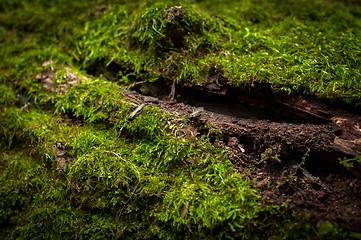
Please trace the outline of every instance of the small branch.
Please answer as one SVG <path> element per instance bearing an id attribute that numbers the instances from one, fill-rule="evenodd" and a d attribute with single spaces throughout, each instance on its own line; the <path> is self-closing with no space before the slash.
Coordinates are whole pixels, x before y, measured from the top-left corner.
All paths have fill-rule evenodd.
<path id="1" fill-rule="evenodd" d="M 175 96 L 175 80 L 173 80 L 171 87 L 171 92 L 170 90 L 169 98 L 172 100 L 174 100 Z"/>
<path id="2" fill-rule="evenodd" d="M 136 116 L 141 112 L 145 105 L 143 102 L 142 104 L 137 107 L 128 117 L 126 121 L 122 127 L 120 129 L 118 135 L 119 138 L 121 134 L 123 129 L 125 126 L 127 124 L 133 121 Z"/>

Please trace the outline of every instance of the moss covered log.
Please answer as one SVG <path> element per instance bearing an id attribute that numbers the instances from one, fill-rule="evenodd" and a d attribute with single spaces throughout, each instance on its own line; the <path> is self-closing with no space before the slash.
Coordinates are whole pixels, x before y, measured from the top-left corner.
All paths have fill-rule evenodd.
<path id="1" fill-rule="evenodd" d="M 0 124 L 0 239 L 138 239 L 153 238 L 166 239 L 189 238 L 193 239 L 230 238 L 255 239 L 301 239 L 317 237 L 348 237 L 350 233 L 327 221 L 316 226 L 298 212 L 291 210 L 285 205 L 276 205 L 261 201 L 259 191 L 241 173 L 235 172 L 225 150 L 213 146 L 207 136 L 194 136 L 188 128 L 185 118 L 161 111 L 148 104 L 133 121 L 127 121 L 128 117 L 139 104 L 126 97 L 121 91 L 136 83 L 160 81 L 190 86 L 204 84 L 216 74 L 222 77 L 228 85 L 243 89 L 261 86 L 276 92 L 309 94 L 322 99 L 346 103 L 356 107 L 361 106 L 361 43 L 361 5 L 338 1 L 218 1 L 182 1 L 177 3 L 166 1 L 142 1 L 138 3 L 106 0 L 85 2 L 60 0 L 54 1 L 0 1 Z"/>

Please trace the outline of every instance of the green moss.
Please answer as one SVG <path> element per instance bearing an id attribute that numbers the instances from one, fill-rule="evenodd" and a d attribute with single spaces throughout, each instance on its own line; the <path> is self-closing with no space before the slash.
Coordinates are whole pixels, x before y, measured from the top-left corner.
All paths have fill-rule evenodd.
<path id="1" fill-rule="evenodd" d="M 361 155 L 359 155 L 353 158 L 348 158 L 340 159 L 340 163 L 345 167 L 351 169 L 355 167 L 355 165 L 357 166 L 361 164 Z"/>
<path id="2" fill-rule="evenodd" d="M 93 80 L 79 83 L 74 87 L 70 89 L 62 96 L 58 99 L 55 106 L 56 108 L 56 112 L 63 113 L 70 113 L 77 117 L 81 117 L 85 119 L 90 122 L 97 120 L 106 120 L 112 117 L 116 114 L 116 109 L 121 109 L 122 101 L 122 96 L 120 92 L 120 88 L 115 84 L 108 82 L 104 80 Z"/>
<path id="3" fill-rule="evenodd" d="M 359 71 L 361 50 L 358 46 L 360 37 L 358 30 L 361 24 L 354 16 L 361 9 L 357 6 L 353 10 L 341 3 L 332 2 L 328 4 L 323 1 L 307 2 L 276 3 L 271 1 L 263 1 L 257 4 L 252 1 L 247 1 L 233 7 L 234 3 L 213 4 L 207 6 L 210 12 L 201 11 L 205 3 L 190 5 L 186 3 L 177 6 L 166 3 L 149 5 L 144 4 L 131 14 L 124 8 L 112 10 L 98 20 L 87 25 L 83 39 L 78 43 L 80 57 L 87 62 L 105 61 L 108 66 L 111 62 L 120 68 L 113 74 L 119 78 L 126 76 L 147 81 L 161 79 L 176 80 L 184 84 L 205 82 L 210 76 L 212 67 L 217 65 L 227 78 L 230 85 L 243 87 L 260 82 L 267 85 L 275 91 L 298 92 L 310 94 L 327 99 L 343 101 L 359 105 L 360 98 Z M 210 17 L 209 12 L 216 16 Z"/>
<path id="4" fill-rule="evenodd" d="M 196 65 L 205 66 L 197 62 L 206 53 L 216 49 L 216 41 L 220 39 L 216 30 L 217 24 L 207 13 L 201 12 L 190 5 L 175 6 L 167 2 L 167 3 L 144 4 L 130 13 L 123 7 L 113 9 L 96 21 L 88 23 L 83 33 L 84 37 L 78 42 L 79 58 L 84 59 L 84 64 L 92 66 L 93 62 L 105 61 L 106 65 L 115 64 L 120 68 L 113 74 L 119 78 L 126 76 L 147 81 L 152 81 L 162 78 L 170 79 L 175 78 L 179 81 L 184 80 L 190 76 L 195 79 L 201 76 L 199 69 Z M 200 58 L 194 59 L 195 55 Z"/>
<path id="5" fill-rule="evenodd" d="M 2 151 L 0 166 L 0 231 L 10 238 L 31 239 L 37 238 L 52 239 L 84 238 L 89 239 L 158 238 L 173 239 L 178 237 L 203 238 L 302 239 L 316 235 L 317 230 L 304 219 L 284 206 L 265 206 L 260 200 L 259 194 L 243 176 L 234 172 L 226 153 L 212 145 L 207 137 L 196 138 L 186 133 L 179 134 L 179 121 L 155 108 L 147 106 L 133 121 L 126 123 L 128 117 L 138 104 L 123 96 L 121 91 L 134 81 L 176 81 L 184 85 L 201 84 L 216 74 L 225 75 L 229 84 L 243 88 L 256 83 L 265 84 L 275 91 L 302 92 L 325 98 L 360 104 L 359 20 L 355 17 L 360 11 L 358 6 L 350 7 L 338 2 L 278 1 L 243 1 L 236 6 L 234 1 L 202 1 L 173 3 L 144 1 L 140 4 L 116 1 L 74 2 L 61 0 L 49 2 L 38 0 L 31 4 L 18 0 L 0 3 L 0 57 L 0 99 L 1 109 L 0 146 Z M 340 236 L 345 233 L 329 231 L 327 224 L 318 226 L 319 234 Z"/>
<path id="6" fill-rule="evenodd" d="M 2 28 L 5 36 L 7 28 L 11 28 L 10 38 L 2 38 L 6 42 L 14 45 L 21 51 L 27 49 L 25 44 L 44 46 L 44 42 L 52 44 L 53 34 L 62 40 L 64 35 L 70 38 L 61 41 L 73 59 L 82 63 L 82 67 L 97 75 L 102 74 L 108 78 L 127 84 L 129 80 L 154 81 L 161 79 L 180 82 L 184 84 L 202 83 L 211 77 L 215 66 L 229 80 L 229 84 L 244 87 L 260 82 L 267 85 L 275 91 L 296 92 L 305 93 L 328 99 L 334 99 L 359 105 L 360 101 L 359 69 L 360 63 L 359 33 L 360 21 L 355 17 L 361 10 L 357 5 L 351 7 L 340 2 L 326 3 L 322 1 L 311 2 L 303 1 L 282 2 L 262 1 L 256 4 L 252 1 L 246 1 L 236 5 L 232 2 L 216 3 L 208 3 L 198 2 L 191 4 L 184 2 L 175 5 L 170 2 L 114 5 L 104 5 L 102 11 L 95 15 L 96 7 L 90 4 L 75 22 L 71 17 L 58 23 L 49 14 L 64 14 L 64 7 L 55 9 L 56 3 L 46 10 L 39 2 L 37 7 L 21 3 L 22 8 L 9 11 Z M 63 45 L 51 48 L 52 53 L 44 47 L 35 53 L 43 55 L 42 61 L 60 58 L 70 63 L 71 58 L 65 59 Z M 72 11 L 80 11 L 82 4 L 73 4 Z M 11 25 L 8 19 L 17 19 L 20 25 Z M 29 36 L 24 41 L 16 35 L 25 33 Z M 40 25 L 50 30 L 46 35 L 42 34 L 44 30 Z M 29 16 L 36 7 L 39 14 Z M 6 50 L 5 60 L 11 55 L 11 51 Z M 22 60 L 17 59 L 17 67 Z M 58 27 L 49 28 L 47 24 Z"/>
<path id="7" fill-rule="evenodd" d="M 16 96 L 13 90 L 14 89 L 5 85 L 1 84 L 0 87 L 0 96 L 1 96 L 0 100 L 0 104 L 6 106 L 10 106 L 16 102 Z"/>
<path id="8" fill-rule="evenodd" d="M 219 236 L 239 233 L 251 235 L 255 234 L 254 221 L 258 222 L 260 214 L 282 214 L 277 211 L 266 211 L 258 202 L 257 194 L 241 176 L 232 172 L 232 167 L 224 151 L 215 148 L 205 139 L 195 139 L 191 141 L 172 137 L 169 130 L 171 125 L 163 120 L 163 116 L 155 110 L 149 109 L 147 114 L 142 114 L 129 125 L 125 139 L 118 139 L 101 125 L 73 126 L 68 122 L 34 110 L 23 112 L 13 109 L 13 113 L 18 119 L 16 124 L 10 126 L 10 120 L 4 126 L 10 131 L 21 129 L 21 138 L 31 140 L 31 153 L 38 161 L 25 157 L 13 159 L 13 164 L 31 164 L 31 167 L 22 167 L 14 177 L 25 176 L 20 185 L 31 196 L 31 205 L 20 202 L 16 210 L 9 212 L 8 207 L 4 207 L 5 216 L 13 215 L 13 220 L 3 219 L 8 224 L 14 224 L 13 235 L 29 238 L 39 235 L 43 237 L 60 238 L 72 235 L 86 236 L 96 239 L 109 236 L 167 237 L 171 238 L 185 231 L 189 231 L 189 236 L 198 237 L 213 236 L 215 229 L 222 229 Z M 53 149 L 59 141 L 67 152 L 64 156 L 67 163 L 67 170 L 58 172 L 61 168 L 53 162 L 59 154 Z M 16 188 L 5 185 L 2 194 L 5 202 L 10 202 L 6 199 L 11 195 L 8 190 Z M 14 165 L 2 164 L 2 172 L 15 173 Z M 280 228 L 283 223 L 279 222 L 273 228 L 278 229 L 275 234 L 279 236 L 283 234 Z M 137 235 L 151 227 L 153 231 L 143 235 Z M 38 170 L 29 175 L 29 170 L 34 167 Z M 12 176 L 4 174 L 4 181 Z M 26 207 L 26 214 L 21 210 Z M 49 215 L 53 216 L 50 222 Z M 9 119 L 15 117 L 8 115 Z M 98 233 L 97 229 L 103 230 Z"/>

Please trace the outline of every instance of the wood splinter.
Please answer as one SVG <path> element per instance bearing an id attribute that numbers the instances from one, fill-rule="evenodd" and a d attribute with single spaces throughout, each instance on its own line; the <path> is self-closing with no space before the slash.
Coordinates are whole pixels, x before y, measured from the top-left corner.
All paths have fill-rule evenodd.
<path id="1" fill-rule="evenodd" d="M 122 127 L 120 129 L 118 135 L 119 138 L 120 136 L 122 131 L 125 126 L 134 120 L 137 115 L 141 112 L 145 105 L 143 102 L 142 104 L 141 104 L 132 112 L 131 113 L 128 117 L 126 121 Z"/>

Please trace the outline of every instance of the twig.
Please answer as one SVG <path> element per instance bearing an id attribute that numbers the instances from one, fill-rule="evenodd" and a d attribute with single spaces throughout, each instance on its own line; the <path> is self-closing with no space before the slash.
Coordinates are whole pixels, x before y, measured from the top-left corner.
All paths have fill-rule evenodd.
<path id="1" fill-rule="evenodd" d="M 126 121 L 120 129 L 118 135 L 119 138 L 121 134 L 123 129 L 124 128 L 126 124 L 128 124 L 133 121 L 136 116 L 141 112 L 145 105 L 143 102 L 142 104 L 137 107 L 128 117 Z"/>
<path id="2" fill-rule="evenodd" d="M 175 97 L 175 81 L 174 79 L 171 85 L 171 90 L 169 96 L 170 100 L 172 100 L 173 101 Z"/>
<path id="3" fill-rule="evenodd" d="M 202 107 L 198 107 L 200 108 L 193 109 L 192 113 L 191 113 L 187 116 L 185 120 L 180 126 L 181 127 L 183 127 L 183 125 L 192 121 L 196 119 L 201 115 L 204 110 L 204 108 Z"/>

